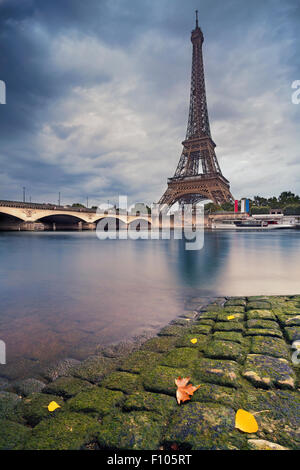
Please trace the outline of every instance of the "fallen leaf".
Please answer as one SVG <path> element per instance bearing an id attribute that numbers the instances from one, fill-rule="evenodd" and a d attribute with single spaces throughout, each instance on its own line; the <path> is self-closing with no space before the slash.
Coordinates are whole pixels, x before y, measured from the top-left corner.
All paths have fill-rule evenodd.
<path id="1" fill-rule="evenodd" d="M 48 408 L 49 412 L 53 412 L 54 411 L 58 408 L 61 408 L 60 405 L 59 405 L 54 401 L 53 401 L 49 403 Z"/>
<path id="2" fill-rule="evenodd" d="M 235 420 L 235 427 L 240 430 L 247 433 L 253 433 L 257 432 L 258 428 L 258 425 L 254 415 L 242 409 L 238 409 L 236 413 Z"/>
<path id="3" fill-rule="evenodd" d="M 197 338 L 194 338 L 189 341 L 193 344 L 197 343 Z"/>
<path id="4" fill-rule="evenodd" d="M 190 400 L 190 395 L 191 397 L 194 393 L 200 386 L 194 386 L 191 384 L 187 385 L 190 379 L 190 377 L 184 377 L 186 378 L 177 377 L 179 378 L 175 379 L 175 384 L 177 385 L 176 396 L 178 404 L 185 401 Z"/>
<path id="5" fill-rule="evenodd" d="M 227 316 L 227 320 L 231 320 L 235 318 L 235 316 L 233 315 L 229 315 L 231 316 Z"/>

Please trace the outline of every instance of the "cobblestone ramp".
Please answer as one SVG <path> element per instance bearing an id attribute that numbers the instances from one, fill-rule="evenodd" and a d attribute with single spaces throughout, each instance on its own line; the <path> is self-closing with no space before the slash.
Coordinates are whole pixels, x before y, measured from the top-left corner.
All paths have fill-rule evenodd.
<path id="1" fill-rule="evenodd" d="M 300 296 L 272 297 L 228 298 L 221 306 L 218 300 L 204 308 L 199 308 L 178 318 L 133 352 L 121 348 L 119 353 L 111 347 L 80 363 L 69 361 L 65 367 L 59 366 L 56 374 L 53 368 L 45 374 L 48 382 L 36 387 L 35 393 L 30 393 L 26 381 L 0 393 L 0 449 L 175 449 L 184 450 L 195 449 L 300 449 L 300 424 L 299 368 L 296 350 L 290 347 L 296 340 L 300 340 Z M 190 401 L 178 406 L 175 397 L 176 387 L 174 381 L 179 376 L 189 376 L 192 383 L 200 386 Z M 255 414 L 259 429 L 255 434 L 247 434 L 235 429 L 235 413 L 240 408 Z M 61 405 L 54 413 L 49 413 L 47 407 L 51 400 Z"/>

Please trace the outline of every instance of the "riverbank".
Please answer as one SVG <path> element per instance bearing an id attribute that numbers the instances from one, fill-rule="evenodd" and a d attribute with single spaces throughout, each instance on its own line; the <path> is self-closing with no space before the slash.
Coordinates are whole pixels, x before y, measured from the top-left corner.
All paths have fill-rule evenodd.
<path id="1" fill-rule="evenodd" d="M 280 448 L 297 449 L 300 445 L 299 427 L 300 419 L 299 366 L 292 362 L 292 343 L 300 337 L 300 296 L 219 298 L 208 305 L 191 305 L 192 309 L 173 321 L 159 332 L 157 336 L 138 343 L 126 343 L 98 350 L 96 354 L 81 362 L 68 359 L 45 371 L 44 380 L 30 379 L 20 382 L 0 392 L 0 449 L 141 449 L 241 449 Z M 239 407 L 255 414 L 259 430 L 254 434 L 246 434 L 234 428 L 235 414 Z M 200 386 L 189 401 L 179 406 L 175 397 L 176 387 L 174 381 L 178 376 L 191 377 L 192 384 Z M 51 413 L 47 410 L 51 400 L 61 406 Z"/>

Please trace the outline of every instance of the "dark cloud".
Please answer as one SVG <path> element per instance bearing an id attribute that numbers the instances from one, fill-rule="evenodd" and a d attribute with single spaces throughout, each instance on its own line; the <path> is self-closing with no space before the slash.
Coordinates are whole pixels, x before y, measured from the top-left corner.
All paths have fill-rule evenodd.
<path id="1" fill-rule="evenodd" d="M 0 0 L 0 78 L 7 84 L 7 105 L 0 105 L 0 131 L 1 149 L 0 198 L 19 199 L 24 184 L 35 200 L 53 200 L 61 190 L 69 203 L 89 195 L 91 201 L 123 193 L 135 200 L 157 200 L 166 185 L 166 178 L 173 174 L 181 152 L 180 142 L 184 138 L 188 111 L 191 48 L 189 34 L 194 25 L 194 10 L 198 7 L 200 23 L 205 35 L 204 54 L 209 111 L 214 141 L 219 145 L 217 152 L 225 176 L 230 179 L 234 195 L 275 194 L 287 188 L 300 193 L 299 171 L 298 132 L 300 120 L 300 107 L 291 104 L 291 82 L 300 78 L 299 36 L 300 8 L 298 0 L 239 1 L 183 0 L 55 0 Z"/>

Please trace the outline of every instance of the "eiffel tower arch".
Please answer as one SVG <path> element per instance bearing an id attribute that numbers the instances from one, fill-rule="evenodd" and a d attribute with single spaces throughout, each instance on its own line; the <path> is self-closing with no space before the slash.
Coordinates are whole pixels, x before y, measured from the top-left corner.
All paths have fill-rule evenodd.
<path id="1" fill-rule="evenodd" d="M 196 26 L 191 35 L 191 40 L 193 47 L 191 85 L 189 114 L 186 137 L 182 143 L 183 147 L 182 153 L 174 175 L 173 177 L 168 179 L 168 185 L 167 189 L 159 201 L 160 205 L 172 206 L 175 202 L 184 203 L 195 204 L 201 200 L 208 199 L 219 205 L 225 202 L 229 202 L 233 201 L 233 197 L 230 191 L 230 186 L 229 182 L 222 174 L 215 152 L 216 145 L 211 137 L 206 96 L 202 47 L 204 40 L 204 36 L 198 24 L 198 13 L 196 10 Z"/>

